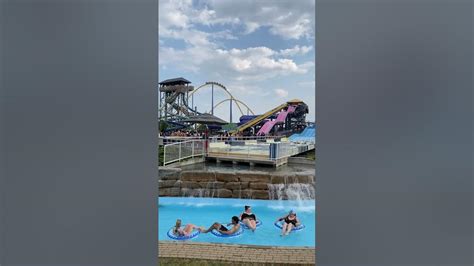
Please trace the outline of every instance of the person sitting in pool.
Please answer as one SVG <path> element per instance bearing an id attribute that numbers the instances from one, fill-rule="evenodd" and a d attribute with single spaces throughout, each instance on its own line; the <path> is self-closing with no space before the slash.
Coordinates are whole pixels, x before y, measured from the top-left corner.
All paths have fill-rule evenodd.
<path id="1" fill-rule="evenodd" d="M 176 236 L 189 236 L 193 230 L 197 229 L 198 230 L 202 232 L 206 228 L 196 226 L 192 224 L 186 224 L 186 225 L 183 230 L 183 228 L 181 228 L 181 220 L 177 218 L 175 226 L 173 229 L 173 234 Z"/>
<path id="2" fill-rule="evenodd" d="M 253 214 L 250 206 L 245 206 L 244 209 L 244 211 L 240 216 L 241 221 L 250 229 L 253 231 L 255 231 L 256 227 L 256 218 L 255 214 Z"/>
<path id="3" fill-rule="evenodd" d="M 277 221 L 283 221 L 281 236 L 289 234 L 293 228 L 299 226 L 301 223 L 297 217 L 295 212 L 292 209 L 289 213 L 289 214 L 279 218 Z"/>
<path id="4" fill-rule="evenodd" d="M 221 233 L 222 234 L 226 234 L 228 235 L 233 234 L 239 230 L 240 228 L 239 219 L 237 216 L 233 216 L 230 224 L 232 224 L 234 226 L 230 229 L 229 229 L 223 225 L 217 222 L 216 222 L 210 227 L 206 230 L 200 231 L 203 233 L 207 233 L 213 230 L 214 229 Z"/>

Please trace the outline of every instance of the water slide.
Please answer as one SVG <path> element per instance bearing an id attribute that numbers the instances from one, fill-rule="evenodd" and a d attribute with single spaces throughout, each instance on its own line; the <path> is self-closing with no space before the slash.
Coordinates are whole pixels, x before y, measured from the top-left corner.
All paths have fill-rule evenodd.
<path id="1" fill-rule="evenodd" d="M 301 104 L 304 104 L 304 102 L 298 99 L 294 99 L 290 101 L 289 101 L 278 106 L 272 109 L 261 115 L 260 115 L 253 119 L 239 126 L 236 131 L 231 132 L 233 133 L 246 131 L 245 130 L 247 129 L 255 126 L 259 124 L 273 115 L 280 112 L 283 109 L 290 106 L 297 106 Z"/>
<path id="2" fill-rule="evenodd" d="M 316 137 L 316 128 L 314 127 L 306 127 L 302 132 L 298 134 L 294 134 L 289 137 L 288 140 L 294 142 L 314 142 Z"/>
<path id="3" fill-rule="evenodd" d="M 197 113 L 199 116 L 201 113 L 194 110 L 186 104 L 184 102 L 183 106 L 180 106 L 175 102 L 178 97 L 180 94 L 180 92 L 179 91 L 175 91 L 168 97 L 165 100 L 166 103 L 171 105 L 175 110 L 180 111 L 184 114 L 189 117 L 190 116 L 194 114 L 192 113 Z"/>
<path id="4" fill-rule="evenodd" d="M 296 106 L 292 105 L 287 108 L 287 109 L 280 112 L 277 117 L 276 120 L 271 121 L 267 121 L 257 133 L 257 136 L 264 135 L 268 134 L 271 130 L 275 124 L 284 123 L 286 119 L 287 115 L 292 113 L 296 110 Z"/>
<path id="5" fill-rule="evenodd" d="M 280 105 L 259 116 L 254 119 L 253 119 L 242 125 L 237 128 L 237 132 L 243 132 L 244 130 L 254 126 L 258 124 L 267 118 L 276 113 L 280 111 L 289 105 L 288 103 L 283 103 L 285 104 Z"/>

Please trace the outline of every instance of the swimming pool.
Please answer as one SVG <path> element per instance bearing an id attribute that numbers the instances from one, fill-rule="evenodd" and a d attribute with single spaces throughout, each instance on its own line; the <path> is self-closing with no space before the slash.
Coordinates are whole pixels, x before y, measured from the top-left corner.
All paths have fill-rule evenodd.
<path id="1" fill-rule="evenodd" d="M 258 220 L 261 220 L 262 224 L 255 232 L 245 230 L 243 234 L 239 236 L 231 238 L 225 238 L 217 237 L 210 233 L 206 234 L 200 234 L 195 238 L 185 241 L 219 243 L 242 244 L 273 246 L 296 246 L 315 247 L 316 243 L 315 218 L 316 220 L 315 204 L 314 200 L 294 201 L 233 199 L 213 198 L 175 197 L 160 197 L 159 202 L 159 240 L 171 240 L 167 235 L 168 230 L 173 226 L 178 218 L 182 220 L 183 225 L 190 223 L 208 228 L 213 222 L 229 223 L 232 216 L 239 216 L 242 211 L 244 205 L 250 205 Z M 294 210 L 299 218 L 306 227 L 302 230 L 290 233 L 288 236 L 280 237 L 280 231 L 274 224 L 275 220 L 285 214 L 291 209 Z"/>

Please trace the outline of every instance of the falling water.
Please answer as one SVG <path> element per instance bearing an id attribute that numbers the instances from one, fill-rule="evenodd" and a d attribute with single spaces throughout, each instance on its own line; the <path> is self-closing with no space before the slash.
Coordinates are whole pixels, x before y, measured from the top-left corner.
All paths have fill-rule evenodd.
<path id="1" fill-rule="evenodd" d="M 200 197 L 198 198 L 209 197 L 213 198 L 215 197 L 219 197 L 219 194 L 217 189 L 216 188 L 216 181 L 207 181 L 209 182 L 205 183 L 205 188 L 181 188 L 181 196 L 184 197 Z"/>
<path id="2" fill-rule="evenodd" d="M 181 196 L 183 197 L 187 197 L 188 195 L 189 189 L 185 188 L 182 188 L 181 191 Z"/>
<path id="3" fill-rule="evenodd" d="M 241 196 L 242 193 L 242 189 L 240 181 L 239 184 L 239 198 L 243 198 L 241 197 L 242 195 Z"/>
<path id="4" fill-rule="evenodd" d="M 298 201 L 315 199 L 315 189 L 313 184 L 293 183 L 289 184 L 285 184 L 268 184 L 269 194 L 269 198 L 272 200 L 294 200 Z"/>
<path id="5" fill-rule="evenodd" d="M 196 195 L 198 197 L 202 198 L 204 193 L 205 189 L 200 188 L 195 190 L 198 192 L 194 195 Z"/>

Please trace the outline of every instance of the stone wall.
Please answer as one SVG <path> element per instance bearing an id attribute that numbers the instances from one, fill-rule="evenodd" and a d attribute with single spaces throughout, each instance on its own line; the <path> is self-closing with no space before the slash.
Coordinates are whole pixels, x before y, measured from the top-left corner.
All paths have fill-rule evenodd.
<path id="1" fill-rule="evenodd" d="M 307 184 L 314 184 L 315 180 L 315 176 L 307 173 L 296 173 L 288 175 L 274 174 L 265 172 L 249 171 L 228 172 L 212 171 L 182 171 L 175 169 L 171 171 L 160 169 L 159 192 L 159 197 L 168 196 L 177 197 L 184 196 L 207 197 L 232 198 L 269 199 L 269 189 L 268 184 L 290 184 L 294 183 Z"/>

